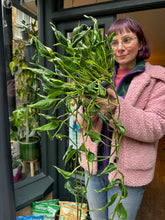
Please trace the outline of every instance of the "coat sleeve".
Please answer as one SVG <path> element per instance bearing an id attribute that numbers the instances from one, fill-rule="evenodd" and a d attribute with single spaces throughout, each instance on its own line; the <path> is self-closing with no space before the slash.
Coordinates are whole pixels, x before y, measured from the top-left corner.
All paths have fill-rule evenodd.
<path id="1" fill-rule="evenodd" d="M 148 99 L 144 109 L 141 109 L 135 106 L 132 106 L 128 101 L 123 99 L 119 96 L 120 103 L 120 114 L 119 123 L 125 127 L 126 131 L 125 136 L 126 136 L 133 139 L 144 142 L 154 142 L 158 140 L 163 136 L 165 135 L 165 83 L 158 79 L 153 88 L 150 95 L 147 95 Z M 119 109 L 117 109 L 115 115 L 117 115 L 119 110 Z"/>

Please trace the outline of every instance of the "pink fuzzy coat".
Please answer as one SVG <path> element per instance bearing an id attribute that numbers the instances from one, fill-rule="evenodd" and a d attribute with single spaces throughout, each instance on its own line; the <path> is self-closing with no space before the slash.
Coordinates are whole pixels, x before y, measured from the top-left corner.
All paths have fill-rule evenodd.
<path id="1" fill-rule="evenodd" d="M 119 149 L 119 170 L 124 174 L 125 178 L 125 185 L 132 186 L 140 186 L 145 185 L 151 182 L 154 175 L 157 153 L 158 142 L 161 137 L 165 134 L 165 68 L 160 66 L 152 65 L 147 62 L 146 61 L 145 72 L 137 75 L 132 80 L 126 95 L 125 100 L 119 97 L 120 105 L 120 116 L 119 123 L 124 126 L 126 130 L 125 134 L 122 138 Z M 94 115 L 92 119 L 93 121 L 93 125 L 98 132 L 101 132 L 102 126 L 102 120 L 97 116 L 99 115 Z M 86 143 L 87 150 L 88 149 L 96 155 L 97 155 L 97 147 L 98 143 L 93 143 L 89 137 Z M 98 163 L 94 162 L 93 167 L 93 174 L 97 174 L 97 164 Z M 111 163 L 114 163 L 115 155 L 113 155 L 110 160 Z M 81 158 L 81 163 L 85 161 L 85 157 L 83 154 Z M 109 181 L 113 177 L 113 173 L 109 173 Z M 82 119 L 80 115 L 78 119 L 81 124 Z M 86 163 L 82 166 L 87 170 L 87 165 Z M 118 107 L 115 113 L 116 118 L 118 114 Z M 80 146 L 82 142 L 82 137 L 80 137 Z M 112 122 L 109 126 L 113 127 Z M 121 176 L 117 176 L 117 178 L 121 178 Z"/>

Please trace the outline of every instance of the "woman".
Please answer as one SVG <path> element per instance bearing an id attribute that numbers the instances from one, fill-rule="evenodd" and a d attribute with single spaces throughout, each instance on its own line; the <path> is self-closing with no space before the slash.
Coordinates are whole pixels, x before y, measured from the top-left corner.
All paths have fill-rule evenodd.
<path id="1" fill-rule="evenodd" d="M 156 65 L 152 65 L 144 60 L 150 57 L 150 50 L 141 27 L 137 21 L 131 18 L 120 18 L 113 23 L 108 32 L 108 35 L 117 31 L 117 33 L 113 39 L 111 45 L 114 51 L 116 66 L 116 72 L 114 78 L 114 83 L 119 97 L 120 107 L 120 116 L 119 123 L 125 127 L 126 131 L 123 137 L 120 144 L 118 160 L 119 164 L 119 170 L 125 175 L 125 186 L 128 191 L 128 195 L 122 202 L 127 212 L 127 220 L 135 220 L 139 208 L 142 200 L 146 185 L 152 181 L 154 174 L 156 160 L 158 141 L 165 133 L 165 68 Z M 103 188 L 108 186 L 112 178 L 112 172 L 108 175 L 96 176 L 99 171 L 99 166 L 95 162 L 93 170 L 93 174 L 89 181 L 87 192 L 87 197 L 90 211 L 105 206 L 113 194 L 120 191 L 118 186 L 113 187 L 113 189 L 103 193 L 96 193 L 95 190 L 98 191 Z M 100 211 L 90 212 L 91 220 L 101 220 L 111 218 L 115 205 L 115 204 L 104 211 Z M 93 125 L 97 131 L 102 132 L 103 124 L 98 115 L 93 116 Z M 98 147 L 97 143 L 92 143 L 89 137 L 88 139 L 86 145 L 89 150 L 98 155 Z M 114 153 L 109 162 L 114 164 L 116 161 L 116 157 Z M 113 106 L 114 113 L 117 117 L 119 109 L 115 106 Z M 113 90 L 109 88 L 107 91 L 111 96 L 115 96 Z M 101 102 L 101 107 L 104 108 L 109 104 Z M 84 165 L 86 171 L 88 166 Z M 113 127 L 110 121 L 109 126 Z M 87 171 L 85 177 L 87 180 Z M 82 155 L 82 163 L 84 158 Z M 118 219 L 117 215 L 114 219 Z M 80 116 L 79 120 L 82 120 Z"/>

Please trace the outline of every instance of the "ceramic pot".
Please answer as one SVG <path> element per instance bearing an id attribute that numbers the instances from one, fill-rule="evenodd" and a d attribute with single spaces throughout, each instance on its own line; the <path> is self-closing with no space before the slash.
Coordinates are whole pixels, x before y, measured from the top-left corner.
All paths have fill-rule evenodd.
<path id="1" fill-rule="evenodd" d="M 13 177 L 14 183 L 18 181 L 19 179 L 19 168 L 17 167 L 13 169 Z"/>
<path id="2" fill-rule="evenodd" d="M 29 143 L 26 143 L 26 139 L 24 138 L 23 138 L 19 141 L 20 147 L 20 158 L 24 161 L 32 161 L 38 159 L 39 159 L 40 155 L 40 141 L 39 137 L 30 137 L 29 139 Z"/>

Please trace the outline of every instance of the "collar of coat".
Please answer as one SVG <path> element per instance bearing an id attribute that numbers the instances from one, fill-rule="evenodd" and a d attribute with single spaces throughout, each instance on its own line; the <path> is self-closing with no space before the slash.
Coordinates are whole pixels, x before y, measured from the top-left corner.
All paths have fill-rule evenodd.
<path id="1" fill-rule="evenodd" d="M 145 71 L 145 61 L 138 61 L 135 67 L 130 71 L 126 74 L 120 82 L 117 88 L 116 87 L 118 96 L 120 96 L 124 98 L 125 98 L 125 96 L 129 87 L 130 84 L 134 76 L 140 73 Z"/>

